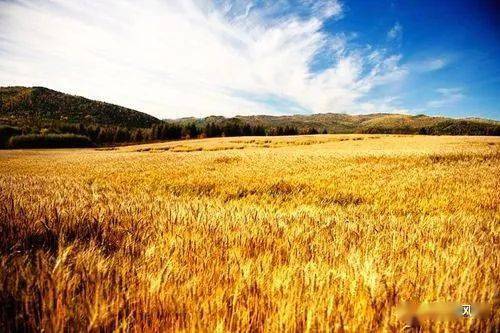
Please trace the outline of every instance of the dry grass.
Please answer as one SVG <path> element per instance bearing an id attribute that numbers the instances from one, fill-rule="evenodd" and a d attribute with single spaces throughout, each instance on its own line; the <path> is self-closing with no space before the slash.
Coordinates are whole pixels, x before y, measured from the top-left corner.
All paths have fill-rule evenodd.
<path id="1" fill-rule="evenodd" d="M 423 301 L 493 302 L 500 282 L 499 233 L 500 211 L 500 142 L 499 138 L 328 135 L 290 138 L 226 138 L 125 147 L 110 151 L 86 150 L 0 151 L 0 330 L 91 331 L 133 330 L 146 331 L 399 331 L 402 327 L 395 314 L 396 305 L 405 300 Z M 496 311 L 487 320 L 467 319 L 451 322 L 422 323 L 426 330 L 453 331 L 497 329 L 500 317 Z"/>

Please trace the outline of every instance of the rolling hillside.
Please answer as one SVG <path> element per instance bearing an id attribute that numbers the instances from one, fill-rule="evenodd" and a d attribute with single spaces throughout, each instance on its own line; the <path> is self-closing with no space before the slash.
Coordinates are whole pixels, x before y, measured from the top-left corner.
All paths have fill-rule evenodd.
<path id="1" fill-rule="evenodd" d="M 194 122 L 201 127 L 209 123 L 223 124 L 229 121 L 234 121 L 255 126 L 260 125 L 267 129 L 277 127 L 292 126 L 303 132 L 313 127 L 321 132 L 325 130 L 329 133 L 383 133 L 453 135 L 500 135 L 500 121 L 475 118 L 467 119 L 457 119 L 442 117 L 435 117 L 423 115 L 387 114 L 351 115 L 328 113 L 325 114 L 300 115 L 284 116 L 269 116 L 265 115 L 251 116 L 237 116 L 233 118 L 216 117 L 214 116 L 200 119 L 190 118 L 185 118 L 169 121 L 173 122 L 186 123 Z"/>
<path id="2" fill-rule="evenodd" d="M 99 126 L 103 127 L 116 126 L 126 129 L 134 129 L 138 128 L 149 129 L 158 124 L 183 127 L 182 132 L 190 132 L 193 138 L 192 124 L 196 125 L 195 136 L 200 134 L 210 126 L 218 126 L 220 133 L 215 136 L 237 136 L 246 134 L 229 133 L 228 129 L 241 128 L 248 126 L 261 128 L 261 135 L 275 135 L 275 129 L 289 127 L 295 133 L 348 133 L 428 134 L 435 135 L 500 135 L 500 121 L 475 118 L 459 119 L 421 115 L 385 114 L 351 115 L 330 113 L 306 115 L 276 116 L 263 115 L 251 116 L 238 116 L 231 118 L 212 116 L 204 118 L 183 118 L 166 120 L 162 123 L 159 119 L 144 113 L 123 107 L 82 97 L 70 95 L 41 87 L 0 87 L 0 125 L 9 125 L 27 128 L 36 128 L 31 133 L 37 133 L 46 127 L 57 126 L 57 133 L 65 133 L 60 127 L 66 124 L 79 124 L 87 126 Z M 153 140 L 163 138 L 151 136 Z"/>
<path id="3" fill-rule="evenodd" d="M 91 100 L 86 98 L 67 94 L 41 87 L 0 87 L 0 123 L 21 126 L 31 126 L 54 122 L 77 123 L 99 125 L 119 126 L 131 128 L 145 128 L 159 122 L 157 118 L 141 112 L 108 103 Z"/>

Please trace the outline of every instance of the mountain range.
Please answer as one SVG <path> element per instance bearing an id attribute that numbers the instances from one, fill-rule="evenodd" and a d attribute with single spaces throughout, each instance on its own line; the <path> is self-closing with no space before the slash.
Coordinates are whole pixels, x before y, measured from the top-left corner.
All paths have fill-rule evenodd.
<path id="1" fill-rule="evenodd" d="M 500 135 L 500 121 L 477 118 L 457 119 L 439 116 L 375 113 L 377 114 L 354 115 L 331 113 L 320 114 L 281 116 L 260 115 L 252 116 L 236 116 L 232 118 L 213 116 L 202 118 L 189 118 L 165 119 L 164 121 L 171 123 L 185 124 L 192 123 L 202 127 L 209 123 L 222 124 L 229 122 L 234 122 L 264 127 L 266 129 L 288 126 L 292 126 L 303 132 L 309 129 L 314 128 L 320 132 L 337 133 L 386 133 L 476 135 Z M 119 126 L 129 128 L 148 128 L 155 124 L 161 123 L 160 119 L 139 111 L 116 105 L 67 94 L 42 87 L 0 87 L 0 124 L 17 126 L 42 127 L 46 124 L 57 123 L 63 123 L 105 126 Z"/>

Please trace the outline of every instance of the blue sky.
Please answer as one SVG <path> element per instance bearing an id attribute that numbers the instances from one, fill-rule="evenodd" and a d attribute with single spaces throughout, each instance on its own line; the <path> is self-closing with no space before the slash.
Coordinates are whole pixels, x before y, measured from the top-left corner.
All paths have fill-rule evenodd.
<path id="1" fill-rule="evenodd" d="M 376 45 L 389 48 L 401 54 L 404 62 L 410 69 L 411 73 L 395 87 L 403 105 L 409 109 L 428 114 L 442 114 L 457 117 L 465 117 L 474 115 L 500 119 L 500 4 L 495 5 L 495 1 L 430 1 L 426 0 L 410 1 L 382 0 L 378 1 L 351 1 L 345 3 L 345 19 L 328 22 L 323 26 L 326 31 L 344 30 L 357 32 L 357 37 L 353 43 Z M 434 70 L 418 70 L 419 64 L 423 65 L 427 61 L 441 68 Z M 398 27 L 397 38 L 387 38 L 387 30 L 389 26 Z M 381 89 L 373 95 L 392 94 L 388 89 Z"/>
<path id="2" fill-rule="evenodd" d="M 493 1 L 405 1 L 389 0 L 367 1 L 316 1 L 312 0 L 244 1 L 163 0 L 123 1 L 3 0 L 0 6 L 0 85 L 37 85 L 131 107 L 164 118 L 217 115 L 280 114 L 339 112 L 358 114 L 378 112 L 441 115 L 456 117 L 483 117 L 500 119 L 500 31 L 499 6 Z"/>

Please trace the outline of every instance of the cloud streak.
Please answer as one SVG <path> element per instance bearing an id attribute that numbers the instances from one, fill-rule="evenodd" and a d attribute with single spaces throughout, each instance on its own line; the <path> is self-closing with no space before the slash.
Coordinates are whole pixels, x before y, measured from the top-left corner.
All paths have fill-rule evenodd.
<path id="1" fill-rule="evenodd" d="M 324 21 L 343 17 L 342 6 L 338 1 L 322 2 L 302 1 L 298 12 L 282 4 L 259 5 L 249 2 L 223 2 L 211 3 L 187 0 L 171 1 L 149 0 L 141 1 L 87 1 L 79 2 L 30 0 L 21 2 L 0 2 L 0 85 L 39 85 L 132 107 L 165 118 L 192 116 L 276 113 L 285 114 L 301 112 L 361 112 L 367 104 L 361 101 L 376 87 L 400 80 L 406 75 L 406 69 L 400 65 L 401 57 L 378 50 L 356 49 L 350 46 L 345 35 L 327 33 L 322 28 Z M 328 58 L 321 70 L 312 70 L 312 63 L 322 55 Z M 391 110 L 391 106 L 383 101 L 384 111 Z M 377 102 L 372 100 L 370 109 L 376 108 Z"/>
<path id="2" fill-rule="evenodd" d="M 426 107 L 433 108 L 440 108 L 450 106 L 455 104 L 465 98 L 465 95 L 462 88 L 440 88 L 435 91 L 441 96 L 439 98 L 428 102 Z"/>
<path id="3" fill-rule="evenodd" d="M 403 33 L 403 29 L 402 25 L 398 22 L 388 31 L 387 36 L 387 38 L 390 40 L 394 40 L 401 41 Z"/>
<path id="4" fill-rule="evenodd" d="M 409 65 L 409 66 L 414 73 L 423 73 L 432 72 L 440 70 L 444 68 L 450 64 L 450 60 L 448 58 L 444 57 L 437 57 L 433 58 L 429 58 L 424 60 L 417 61 L 410 64 Z"/>

